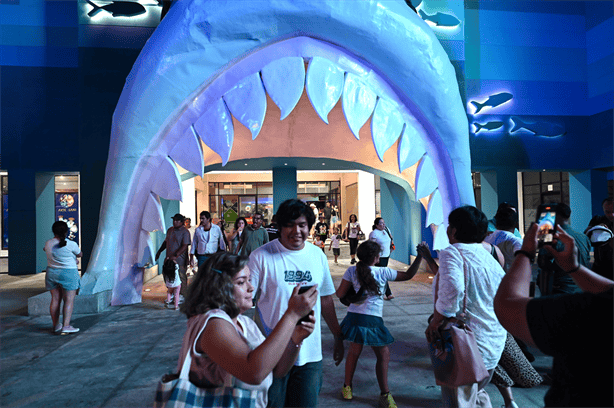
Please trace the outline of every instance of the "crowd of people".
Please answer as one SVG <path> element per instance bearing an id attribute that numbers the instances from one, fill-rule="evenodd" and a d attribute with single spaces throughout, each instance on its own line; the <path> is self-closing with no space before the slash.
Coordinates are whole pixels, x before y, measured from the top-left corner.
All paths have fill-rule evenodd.
<path id="1" fill-rule="evenodd" d="M 250 225 L 245 218 L 237 219 L 230 234 L 213 222 L 210 212 L 200 212 L 200 224 L 190 233 L 191 224 L 180 214 L 176 214 L 155 259 L 166 249 L 162 272 L 168 291 L 166 305 L 187 314 L 189 324 L 182 343 L 178 370 L 188 354 L 191 358 L 190 382 L 202 388 L 229 386 L 256 391 L 256 407 L 316 407 L 322 383 L 323 354 L 321 337 L 322 319 L 334 337 L 333 360 L 338 366 L 345 357 L 345 340 L 348 344 L 342 398 L 351 401 L 354 393 L 353 379 L 363 347 L 370 346 L 377 357 L 375 372 L 380 389 L 379 407 L 397 407 L 388 385 L 389 345 L 395 340 L 382 319 L 384 300 L 393 298 L 387 282 L 412 280 L 424 260 L 433 273 L 433 313 L 425 333 L 428 341 L 434 341 L 460 316 L 472 328 L 488 377 L 480 382 L 459 386 L 441 385 L 442 402 L 445 407 L 491 407 L 485 386 L 492 381 L 500 392 L 507 407 L 516 407 L 511 386 L 533 387 L 543 380 L 533 367 L 528 345 L 554 357 L 551 386 L 545 397 L 545 406 L 612 406 L 612 292 L 612 228 L 614 208 L 611 198 L 603 201 L 604 215 L 593 219 L 583 234 L 570 228 L 571 209 L 565 204 L 557 205 L 554 244 L 538 248 L 536 223 L 530 226 L 523 239 L 519 237 L 517 209 L 507 204 L 501 205 L 491 223 L 479 209 L 466 205 L 455 209 L 448 216 L 447 235 L 450 245 L 439 252 L 438 263 L 425 243 L 416 246 L 417 256 L 405 272 L 388 268 L 388 260 L 396 246 L 383 218 L 375 218 L 369 238 L 358 245 L 362 229 L 355 214 L 351 214 L 346 225 L 340 224 L 338 212 L 328 204 L 320 213 L 298 199 L 282 202 L 270 229 L 264 228 L 262 214 L 255 213 Z M 46 284 L 52 295 L 50 310 L 54 333 L 69 334 L 80 330 L 70 325 L 73 301 L 79 285 L 76 261 L 81 254 L 77 245 L 67 239 L 66 223 L 56 222 L 53 226 L 54 237 L 45 244 L 48 261 Z M 350 243 L 350 265 L 336 289 L 333 284 L 324 244 L 327 238 L 337 264 L 342 240 Z M 352 296 L 345 318 L 338 322 L 333 295 L 341 299 Z M 535 296 L 532 267 L 536 254 L 552 262 L 540 261 L 539 289 L 542 296 Z M 595 350 L 605 365 L 604 370 L 595 369 Z M 241 314 L 255 306 L 253 321 Z M 188 285 L 187 267 L 192 266 L 196 272 Z M 593 246 L 596 260 L 591 264 L 588 250 Z M 59 322 L 61 301 L 64 301 L 63 322 Z M 590 348 L 588 342 L 606 345 Z"/>

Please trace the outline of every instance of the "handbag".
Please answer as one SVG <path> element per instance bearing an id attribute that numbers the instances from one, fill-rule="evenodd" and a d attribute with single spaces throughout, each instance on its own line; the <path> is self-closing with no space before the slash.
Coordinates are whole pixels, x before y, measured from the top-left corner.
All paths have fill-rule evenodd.
<path id="1" fill-rule="evenodd" d="M 343 305 L 348 306 L 352 303 L 355 303 L 361 300 L 363 296 L 364 291 L 364 287 L 361 286 L 361 287 L 357 293 L 354 289 L 352 285 L 346 293 L 341 299 L 340 297 L 340 301 Z"/>
<path id="2" fill-rule="evenodd" d="M 249 390 L 230 386 L 226 386 L 211 388 L 202 388 L 198 387 L 189 381 L 189 372 L 192 360 L 190 352 L 188 351 L 179 374 L 168 374 L 163 376 L 157 386 L 153 408 L 177 408 L 200 407 L 225 408 L 255 408 L 257 399 L 258 390 Z M 200 338 L 200 333 L 196 338 Z"/>
<path id="3" fill-rule="evenodd" d="M 395 246 L 393 240 L 393 239 L 389 230 L 388 227 L 385 227 L 385 230 L 389 236 L 391 240 L 390 249 L 390 251 L 394 251 L 395 250 Z"/>
<path id="4" fill-rule="evenodd" d="M 467 283 L 468 276 L 465 272 L 465 292 L 463 302 L 463 310 L 461 314 L 461 319 L 455 318 L 446 319 L 439 328 L 439 337 L 433 342 L 428 343 L 429 352 L 433 366 L 437 386 L 457 387 L 480 382 L 488 378 L 489 374 L 485 366 L 477 345 L 474 334 L 469 325 L 462 320 L 466 317 Z M 438 291 L 439 280 L 438 278 L 435 293 L 435 304 Z"/>

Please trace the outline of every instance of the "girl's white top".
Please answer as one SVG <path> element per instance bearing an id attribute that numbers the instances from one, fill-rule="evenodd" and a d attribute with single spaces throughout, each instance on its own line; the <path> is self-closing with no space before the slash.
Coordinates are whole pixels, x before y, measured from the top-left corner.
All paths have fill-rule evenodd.
<path id="1" fill-rule="evenodd" d="M 46 242 L 44 248 L 47 258 L 47 268 L 66 269 L 77 269 L 77 255 L 81 252 L 78 245 L 74 242 L 70 240 L 66 239 L 66 246 L 60 248 L 59 246 L 60 240 L 54 237 Z"/>
<path id="2" fill-rule="evenodd" d="M 332 247 L 333 248 L 339 249 L 340 247 L 341 235 L 337 234 L 331 237 L 331 241 Z"/>
<path id="3" fill-rule="evenodd" d="M 348 312 L 376 316 L 381 317 L 383 310 L 383 297 L 385 290 L 385 285 L 387 281 L 395 281 L 397 276 L 397 271 L 391 269 L 387 267 L 383 267 L 371 266 L 371 272 L 379 287 L 380 295 L 369 292 L 365 290 L 364 299 L 360 302 L 350 304 L 348 308 Z M 343 280 L 349 281 L 352 285 L 355 291 L 358 292 L 361 286 L 356 273 L 356 266 L 352 266 L 347 269 L 343 276 Z"/>
<path id="4" fill-rule="evenodd" d="M 181 285 L 181 281 L 179 275 L 179 268 L 178 264 L 175 264 L 175 274 L 174 281 L 170 282 L 164 277 L 165 284 L 167 288 L 173 288 L 177 287 Z"/>
<path id="5" fill-rule="evenodd" d="M 438 285 L 439 285 L 435 309 L 441 314 L 447 317 L 459 317 L 462 312 L 465 284 L 465 271 L 468 277 L 467 290 L 467 310 L 465 320 L 473 331 L 487 370 L 495 368 L 501 356 L 506 338 L 506 332 L 499 322 L 494 311 L 493 301 L 500 283 L 505 273 L 502 267 L 486 249 L 479 243 L 466 244 L 462 243 L 456 243 L 442 250 L 439 255 L 440 267 L 433 283 L 433 296 Z"/>

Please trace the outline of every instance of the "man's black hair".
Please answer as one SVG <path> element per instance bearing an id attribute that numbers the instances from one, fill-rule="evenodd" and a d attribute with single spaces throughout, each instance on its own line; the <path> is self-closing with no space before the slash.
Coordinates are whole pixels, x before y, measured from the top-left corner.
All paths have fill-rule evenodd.
<path id="1" fill-rule="evenodd" d="M 301 200 L 295 199 L 290 199 L 281 203 L 276 213 L 278 226 L 283 227 L 289 225 L 301 216 L 305 216 L 310 230 L 315 222 L 315 216 L 313 210 Z"/>
<path id="2" fill-rule="evenodd" d="M 200 215 L 198 216 L 202 216 L 204 215 L 208 221 L 209 220 L 211 219 L 211 215 L 209 211 L 201 211 Z"/>
<path id="3" fill-rule="evenodd" d="M 511 229 L 516 227 L 518 223 L 518 215 L 516 211 L 509 207 L 507 208 L 503 208 L 497 212 L 494 218 L 495 220 L 496 228 L 502 230 L 506 230 Z"/>
<path id="4" fill-rule="evenodd" d="M 449 215 L 448 220 L 450 226 L 456 228 L 455 238 L 462 243 L 481 243 L 484 239 L 486 237 L 488 225 L 488 220 L 484 213 L 475 207 L 471 206 L 463 206 L 453 210 Z"/>
<path id="5" fill-rule="evenodd" d="M 563 203 L 558 203 L 556 208 L 556 215 L 565 220 L 569 219 L 571 214 L 571 209 L 567 204 Z"/>

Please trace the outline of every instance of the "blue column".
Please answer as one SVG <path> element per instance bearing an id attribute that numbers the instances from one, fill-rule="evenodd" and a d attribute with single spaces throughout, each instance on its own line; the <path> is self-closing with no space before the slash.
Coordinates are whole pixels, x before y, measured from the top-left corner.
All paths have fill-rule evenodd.
<path id="1" fill-rule="evenodd" d="M 36 213 L 36 241 L 35 248 L 40 249 L 35 251 L 36 257 L 36 274 L 46 269 L 47 264 L 47 258 L 45 253 L 39 248 L 43 248 L 45 243 L 48 239 L 53 238 L 52 226 L 55 221 L 55 175 L 51 173 L 39 173 L 35 175 Z"/>
<path id="2" fill-rule="evenodd" d="M 497 188 L 497 175 L 496 171 L 487 171 L 483 172 L 480 172 L 481 188 L 481 211 L 484 212 L 489 219 L 493 218 L 497 210 L 499 203 Z"/>
<path id="3" fill-rule="evenodd" d="M 273 198 L 274 212 L 276 212 L 280 204 L 287 199 L 297 198 L 297 168 L 287 167 L 278 168 L 272 168 L 273 190 Z"/>
<path id="4" fill-rule="evenodd" d="M 591 217 L 591 208 L 589 204 L 591 201 L 591 181 L 590 170 L 580 172 L 569 172 L 569 189 L 570 207 L 572 211 L 570 219 L 571 225 L 574 230 L 581 232 L 587 227 Z"/>
<path id="5" fill-rule="evenodd" d="M 502 167 L 497 169 L 497 193 L 499 201 L 497 205 L 503 202 L 506 202 L 518 208 L 518 198 L 517 175 L 517 169 L 514 167 Z"/>
<path id="6" fill-rule="evenodd" d="M 35 174 L 33 170 L 9 169 L 8 176 L 8 193 L 9 219 L 8 224 L 9 246 L 9 257 L 8 262 L 10 275 L 36 274 L 36 217 Z M 41 246 L 37 251 L 43 251 Z"/>
<path id="7" fill-rule="evenodd" d="M 603 215 L 603 211 L 602 204 L 603 200 L 608 196 L 608 172 L 602 170 L 594 169 L 590 171 L 590 183 L 589 188 L 592 193 L 591 200 L 587 204 L 590 202 L 592 211 L 592 216 L 599 215 Z"/>
<path id="8" fill-rule="evenodd" d="M 423 219 L 421 215 L 421 204 L 413 199 L 414 195 L 412 191 L 408 191 L 399 185 L 382 177 L 380 181 L 381 207 L 382 217 L 385 221 L 394 239 L 396 249 L 391 253 L 391 258 L 404 263 L 410 263 L 410 255 L 416 255 L 415 246 L 422 241 L 423 225 Z M 367 235 L 371 227 L 366 228 L 362 227 Z M 428 243 L 432 246 L 432 242 Z"/>

